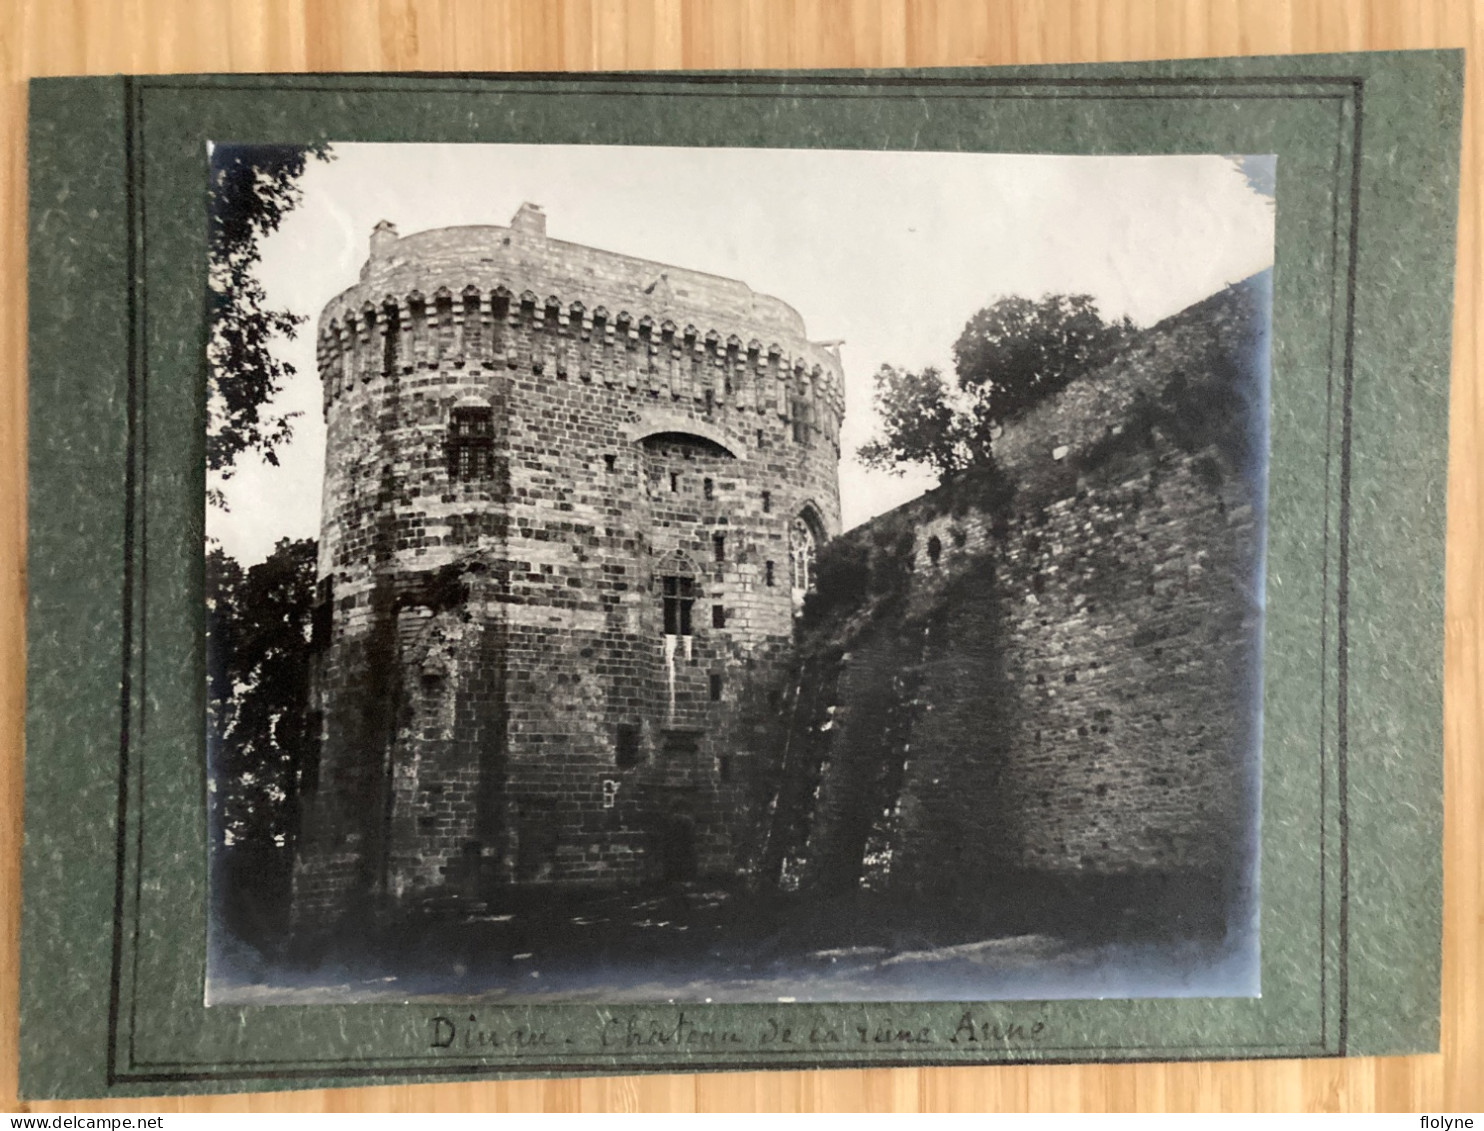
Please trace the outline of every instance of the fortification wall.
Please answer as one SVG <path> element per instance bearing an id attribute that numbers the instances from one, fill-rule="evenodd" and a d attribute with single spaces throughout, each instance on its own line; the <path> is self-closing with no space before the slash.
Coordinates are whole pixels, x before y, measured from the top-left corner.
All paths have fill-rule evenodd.
<path id="1" fill-rule="evenodd" d="M 794 738 L 801 753 L 781 817 L 787 882 L 882 886 L 908 891 L 968 885 L 1024 900 L 1029 892 L 1179 879 L 1206 904 L 1231 897 L 1247 875 L 1255 815 L 1260 653 L 1261 462 L 1267 289 L 1259 276 L 1148 330 L 1126 355 L 1007 426 L 997 443 L 998 473 L 973 472 L 840 537 L 824 552 L 818 601 L 805 620 L 804 683 Z"/>
<path id="2" fill-rule="evenodd" d="M 511 229 L 448 230 L 400 239 L 379 228 L 363 281 L 327 306 L 318 338 L 328 432 L 320 563 L 323 632 L 316 685 L 322 736 L 320 761 L 308 797 L 295 903 L 302 919 L 327 918 L 363 898 L 399 906 L 468 905 L 515 886 L 631 883 L 658 876 L 746 870 L 755 863 L 771 748 L 754 739 L 789 651 L 795 610 L 789 572 L 792 530 L 803 515 L 820 541 L 839 530 L 840 365 L 832 352 L 808 343 L 796 313 L 738 283 L 664 267 L 669 281 L 646 292 L 654 265 L 547 240 L 526 209 Z M 518 256 L 490 254 L 510 234 Z"/>

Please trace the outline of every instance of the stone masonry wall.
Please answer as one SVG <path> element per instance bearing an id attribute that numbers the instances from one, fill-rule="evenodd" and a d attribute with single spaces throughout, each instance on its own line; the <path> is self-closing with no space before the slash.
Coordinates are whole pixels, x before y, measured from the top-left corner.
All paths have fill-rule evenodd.
<path id="1" fill-rule="evenodd" d="M 527 206 L 509 228 L 453 229 L 401 238 L 380 226 L 361 282 L 327 306 L 319 337 L 328 433 L 319 574 L 325 621 L 315 682 L 322 748 L 306 796 L 294 905 L 301 924 L 327 921 L 357 908 L 471 906 L 528 885 L 600 885 L 750 870 L 760 853 L 774 748 L 761 737 L 778 705 L 772 691 L 791 656 L 790 529 L 801 515 L 821 541 L 839 530 L 837 468 L 843 399 L 838 358 L 806 340 L 796 312 L 742 284 L 546 239 L 542 216 Z M 456 416 L 488 419 L 488 461 L 472 479 L 453 474 Z M 692 631 L 665 633 L 665 577 L 685 579 Z"/>
<path id="2" fill-rule="evenodd" d="M 1261 619 L 1262 469 L 1268 278 L 1259 275 L 1146 331 L 1126 354 L 1006 427 L 996 443 L 999 471 L 972 472 L 839 538 L 820 563 L 820 590 L 804 620 L 801 690 L 792 741 L 800 752 L 780 803 L 778 866 L 786 884 L 860 885 L 908 891 L 1005 883 L 1014 888 L 1174 876 L 1201 877 L 1222 900 L 1247 881 L 1255 826 Z"/>

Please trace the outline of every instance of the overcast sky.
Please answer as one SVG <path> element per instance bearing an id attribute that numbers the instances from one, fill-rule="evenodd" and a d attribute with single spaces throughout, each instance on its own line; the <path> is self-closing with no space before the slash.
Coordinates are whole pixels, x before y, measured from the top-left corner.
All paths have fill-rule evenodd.
<path id="1" fill-rule="evenodd" d="M 1274 207 L 1222 156 L 1076 157 L 901 152 L 500 145 L 334 144 L 335 161 L 311 163 L 302 180 L 304 200 L 264 243 L 261 273 L 271 304 L 309 316 L 298 338 L 275 347 L 299 372 L 274 407 L 303 412 L 277 469 L 246 455 L 224 488 L 231 512 L 208 511 L 208 532 L 245 565 L 262 560 L 279 538 L 318 536 L 324 433 L 313 343 L 314 322 L 328 299 L 357 281 L 374 223 L 387 218 L 404 234 L 452 225 L 507 224 L 523 200 L 543 205 L 551 237 L 743 280 L 800 310 L 813 340 L 842 339 L 847 403 L 841 470 L 842 511 L 847 529 L 932 487 L 928 475 L 892 476 L 862 469 L 852 454 L 873 433 L 872 379 L 881 364 L 952 371 L 950 347 L 971 314 L 1006 294 L 1091 293 L 1105 316 L 1147 325 L 1273 263 Z"/>

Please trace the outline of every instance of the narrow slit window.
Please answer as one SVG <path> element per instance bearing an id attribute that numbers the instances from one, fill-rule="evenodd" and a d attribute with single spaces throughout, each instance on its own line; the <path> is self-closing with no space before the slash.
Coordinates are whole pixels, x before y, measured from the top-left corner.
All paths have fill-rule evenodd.
<path id="1" fill-rule="evenodd" d="M 709 678 L 709 688 L 710 698 L 713 702 L 721 700 L 722 686 L 722 675 L 719 673 L 712 673 Z"/>
<path id="2" fill-rule="evenodd" d="M 399 343 L 399 316 L 396 306 L 386 306 L 383 315 L 383 361 L 382 372 L 385 377 L 396 372 Z"/>
<path id="3" fill-rule="evenodd" d="M 713 535 L 713 544 L 714 558 L 716 562 L 724 562 L 726 559 L 726 536 L 720 532 Z"/>
<path id="4" fill-rule="evenodd" d="M 770 560 L 765 562 L 765 584 L 770 587 L 775 585 L 775 562 Z"/>
<path id="5" fill-rule="evenodd" d="M 311 649 L 318 651 L 327 647 L 331 638 L 333 626 L 333 578 L 326 577 L 318 580 L 316 587 L 316 601 L 311 613 Z"/>
<path id="6" fill-rule="evenodd" d="M 712 628 L 721 629 L 726 627 L 726 614 L 724 606 L 717 604 L 712 606 Z"/>
<path id="7" fill-rule="evenodd" d="M 809 403 L 800 397 L 793 400 L 791 416 L 792 437 L 795 443 L 806 445 L 810 443 L 810 432 Z"/>
<path id="8" fill-rule="evenodd" d="M 616 454 L 604 454 L 605 470 L 610 473 L 614 472 L 616 467 Z"/>
<path id="9" fill-rule="evenodd" d="M 764 513 L 771 513 L 772 507 L 772 497 L 770 491 L 764 490 L 762 493 L 762 509 Z"/>
<path id="10" fill-rule="evenodd" d="M 323 712 L 316 710 L 306 712 L 304 733 L 307 740 L 306 747 L 303 752 L 299 785 L 302 792 L 312 795 L 317 789 L 319 778 L 321 747 L 324 719 Z"/>
<path id="11" fill-rule="evenodd" d="M 672 472 L 670 475 L 670 491 L 676 494 L 679 490 L 679 477 L 678 473 Z"/>

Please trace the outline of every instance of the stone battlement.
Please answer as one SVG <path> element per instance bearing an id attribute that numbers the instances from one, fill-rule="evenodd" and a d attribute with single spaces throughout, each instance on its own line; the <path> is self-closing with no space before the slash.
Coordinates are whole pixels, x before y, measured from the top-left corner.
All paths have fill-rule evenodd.
<path id="1" fill-rule="evenodd" d="M 400 237 L 389 223 L 378 226 L 360 282 L 332 299 L 321 316 L 318 339 L 321 363 L 383 344 L 390 334 L 429 341 L 447 330 L 456 353 L 467 353 L 464 326 L 527 328 L 567 340 L 609 347 L 609 357 L 592 356 L 572 375 L 580 379 L 613 368 L 652 371 L 667 360 L 694 359 L 707 369 L 727 371 L 736 385 L 758 385 L 757 398 L 766 399 L 779 381 L 807 379 L 806 396 L 817 397 L 842 416 L 845 402 L 839 357 L 831 347 L 808 341 L 800 314 L 780 300 L 756 292 L 740 281 L 548 238 L 543 225 L 513 223 L 510 227 L 478 226 L 437 229 Z M 467 363 L 520 366 L 532 359 L 486 348 Z M 406 353 L 402 366 L 437 365 L 437 353 Z M 362 376 L 376 369 L 373 364 L 360 366 Z M 486 328 L 486 344 L 496 336 Z M 329 384 L 326 400 L 337 394 Z M 671 388 L 673 397 L 689 392 Z"/>

